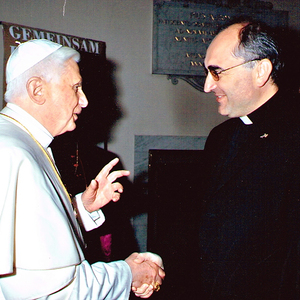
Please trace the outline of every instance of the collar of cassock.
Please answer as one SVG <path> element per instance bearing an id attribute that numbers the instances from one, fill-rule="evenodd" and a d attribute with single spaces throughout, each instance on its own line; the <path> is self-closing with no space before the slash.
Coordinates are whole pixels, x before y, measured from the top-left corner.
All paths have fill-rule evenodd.
<path id="1" fill-rule="evenodd" d="M 245 125 L 249 125 L 253 124 L 253 123 L 249 117 L 247 116 L 244 116 L 240 117 L 240 118 Z"/>

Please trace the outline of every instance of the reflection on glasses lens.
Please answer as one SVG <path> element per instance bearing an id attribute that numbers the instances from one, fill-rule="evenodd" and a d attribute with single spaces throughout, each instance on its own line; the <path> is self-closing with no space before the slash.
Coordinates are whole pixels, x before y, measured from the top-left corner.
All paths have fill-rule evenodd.
<path id="1" fill-rule="evenodd" d="M 216 70 L 212 69 L 210 70 L 209 70 L 212 76 L 215 81 L 219 81 L 219 75 Z"/>
<path id="2" fill-rule="evenodd" d="M 212 67 L 208 67 L 208 70 L 205 66 L 204 68 L 205 76 L 208 76 L 208 73 L 210 73 L 215 81 L 219 81 L 219 75 L 217 71 L 218 70 L 216 70 Z"/>

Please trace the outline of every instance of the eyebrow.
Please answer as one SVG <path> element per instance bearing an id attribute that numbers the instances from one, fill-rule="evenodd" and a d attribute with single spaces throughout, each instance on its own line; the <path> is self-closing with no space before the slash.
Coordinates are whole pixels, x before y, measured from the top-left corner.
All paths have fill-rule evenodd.
<path id="1" fill-rule="evenodd" d="M 222 70 L 224 69 L 216 65 L 209 65 L 207 68 L 203 62 L 203 65 L 205 69 L 209 69 L 218 70 L 218 69 Z"/>
<path id="2" fill-rule="evenodd" d="M 82 80 L 81 80 L 76 83 L 71 86 L 82 86 Z"/>

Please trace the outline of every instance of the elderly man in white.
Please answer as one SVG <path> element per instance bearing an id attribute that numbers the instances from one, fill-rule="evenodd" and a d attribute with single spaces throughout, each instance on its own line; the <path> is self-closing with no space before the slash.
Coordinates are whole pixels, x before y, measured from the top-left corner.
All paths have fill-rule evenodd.
<path id="1" fill-rule="evenodd" d="M 0 195 L 0 235 L 1 245 L 0 268 L 0 299 L 13 299 L 128 299 L 131 288 L 139 297 L 148 298 L 160 286 L 165 275 L 160 257 L 151 253 L 134 253 L 125 260 L 106 264 L 101 262 L 90 265 L 85 259 L 82 250 L 84 243 L 76 218 L 82 222 L 87 231 L 102 225 L 105 219 L 100 209 L 110 201 L 118 201 L 123 188 L 121 184 L 115 181 L 118 177 L 129 176 L 129 171 L 123 170 L 109 173 L 117 162 L 117 158 L 104 167 L 83 193 L 71 200 L 62 183 L 49 147 L 53 137 L 74 129 L 76 120 L 81 110 L 89 104 L 81 87 L 82 80 L 78 69 L 79 54 L 74 50 L 46 40 L 32 40 L 18 46 L 9 58 L 6 68 L 6 77 L 7 87 L 5 97 L 7 105 L 0 113 L 0 180 L 1 184 Z"/>

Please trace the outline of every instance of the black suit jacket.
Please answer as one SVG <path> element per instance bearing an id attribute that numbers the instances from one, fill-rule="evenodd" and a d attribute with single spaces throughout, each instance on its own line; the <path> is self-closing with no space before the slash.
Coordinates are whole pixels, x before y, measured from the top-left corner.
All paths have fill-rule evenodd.
<path id="1" fill-rule="evenodd" d="M 203 202 L 199 237 L 201 262 L 200 274 L 201 282 L 201 299 L 252 299 L 299 299 L 298 260 L 298 246 L 300 234 L 300 210 L 299 206 L 300 168 L 299 106 L 297 99 L 288 97 L 278 92 L 275 96 L 258 109 L 249 115 L 253 125 L 246 125 L 238 118 L 231 119 L 213 129 L 206 142 L 205 150 L 208 178 L 206 195 Z"/>

